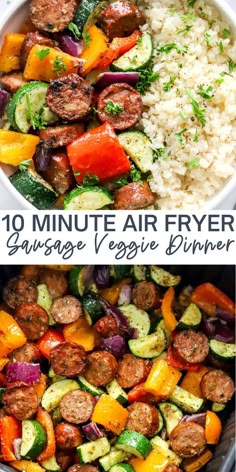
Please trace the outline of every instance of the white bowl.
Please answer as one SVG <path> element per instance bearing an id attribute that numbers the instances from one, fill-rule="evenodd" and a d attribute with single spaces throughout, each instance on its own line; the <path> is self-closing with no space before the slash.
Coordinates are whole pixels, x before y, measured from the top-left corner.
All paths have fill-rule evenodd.
<path id="1" fill-rule="evenodd" d="M 0 46 L 6 33 L 9 32 L 19 32 L 19 25 L 23 24 L 27 16 L 28 9 L 27 6 L 27 0 L 13 0 L 11 4 L 6 4 L 5 11 L 1 11 L 0 24 L 0 33 L 1 31 Z M 8 176 L 12 174 L 12 170 L 9 166 L 1 165 L 0 168 L 0 186 L 7 191 L 16 202 L 16 208 L 25 209 L 31 209 L 35 208 L 19 193 L 9 181 Z M 222 15 L 230 25 L 234 37 L 236 38 L 236 15 L 235 0 L 212 0 L 208 0 L 208 3 L 215 5 Z M 204 206 L 204 210 L 217 209 L 233 190 L 235 190 L 235 199 L 236 197 L 236 174 L 227 180 L 223 188 L 207 201 Z M 0 0 L 1 3 L 4 0 Z"/>

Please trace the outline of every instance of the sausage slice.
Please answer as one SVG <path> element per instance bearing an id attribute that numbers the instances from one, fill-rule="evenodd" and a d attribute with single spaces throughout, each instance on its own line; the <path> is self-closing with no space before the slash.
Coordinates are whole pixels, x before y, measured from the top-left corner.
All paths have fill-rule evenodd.
<path id="1" fill-rule="evenodd" d="M 146 22 L 142 13 L 136 6 L 125 0 L 123 1 L 117 1 L 107 6 L 107 7 L 100 15 L 98 19 L 99 22 L 104 31 L 110 40 L 116 37 L 123 37 L 129 35 L 137 29 L 140 28 L 138 27 Z"/>
<path id="2" fill-rule="evenodd" d="M 19 88 L 27 83 L 27 82 L 24 78 L 22 73 L 20 72 L 12 72 L 14 73 L 6 74 L 5 74 L 0 77 L 0 81 L 3 86 L 7 91 L 11 93 L 15 93 Z"/>
<path id="3" fill-rule="evenodd" d="M 118 84 L 113 84 L 105 88 L 99 96 L 98 103 L 98 114 L 100 121 L 111 123 L 116 130 L 123 130 L 132 127 L 138 122 L 141 117 L 143 104 L 141 96 L 137 90 L 125 83 L 116 83 Z"/>
<path id="4" fill-rule="evenodd" d="M 87 464 L 89 465 L 81 465 L 75 464 L 69 468 L 67 472 L 98 472 L 98 468 L 94 466 Z"/>
<path id="5" fill-rule="evenodd" d="M 79 137 L 84 133 L 84 127 L 83 123 L 75 123 L 77 124 L 72 124 L 56 126 L 49 126 L 44 130 L 40 130 L 39 135 L 40 138 L 43 142 L 43 146 L 47 149 L 56 148 L 66 146 Z"/>
<path id="6" fill-rule="evenodd" d="M 92 414 L 95 404 L 95 400 L 93 396 L 89 393 L 81 390 L 75 390 L 70 392 L 69 392 L 64 396 L 60 402 L 59 406 L 62 417 L 67 421 L 71 423 L 76 424 L 84 423 L 89 420 Z"/>
<path id="7" fill-rule="evenodd" d="M 68 289 L 68 283 L 66 275 L 64 272 L 56 271 L 57 270 L 43 268 L 40 272 L 39 277 L 39 283 L 43 284 L 47 284 L 46 285 L 51 296 L 54 299 L 62 296 L 65 295 Z"/>
<path id="8" fill-rule="evenodd" d="M 63 422 L 61 422 L 56 426 L 55 431 L 56 446 L 60 449 L 72 449 L 78 446 L 82 443 L 82 437 L 79 428 L 69 423 Z"/>
<path id="9" fill-rule="evenodd" d="M 116 374 L 117 368 L 117 362 L 114 356 L 108 352 L 104 351 L 97 351 L 90 354 L 87 359 L 88 363 L 84 373 L 84 376 L 88 382 L 95 386 L 103 386 L 107 384 L 113 380 Z"/>
<path id="10" fill-rule="evenodd" d="M 230 376 L 223 371 L 219 369 L 213 369 L 208 372 L 202 377 L 200 386 L 203 394 L 205 398 L 213 402 L 223 403 L 227 403 L 231 399 L 233 395 L 235 390 L 233 381 Z"/>
<path id="11" fill-rule="evenodd" d="M 209 346 L 207 337 L 201 332 L 196 332 L 192 330 L 185 330 L 177 333 L 174 339 L 173 345 L 177 355 L 179 357 L 185 362 L 192 363 L 199 363 L 204 362 L 208 354 L 209 350 Z"/>
<path id="12" fill-rule="evenodd" d="M 185 422 L 177 425 L 171 432 L 170 437 L 171 446 L 173 450 L 179 457 L 184 458 L 188 458 L 200 455 L 206 447 L 206 443 L 204 429 L 201 425 L 193 422 Z"/>
<path id="13" fill-rule="evenodd" d="M 7 284 L 3 291 L 3 299 L 10 307 L 14 309 L 18 305 L 26 301 L 31 302 L 36 302 L 38 295 L 36 283 L 31 280 L 29 280 L 20 274 L 19 276 L 10 279 Z"/>
<path id="14" fill-rule="evenodd" d="M 140 182 L 133 182 L 126 185 L 115 191 L 114 196 L 115 199 L 114 204 L 114 209 L 119 210 L 133 210 L 145 208 L 153 204 L 155 200 L 154 195 L 151 191 L 150 187 L 146 181 L 142 181 Z"/>
<path id="15" fill-rule="evenodd" d="M 128 407 L 129 415 L 126 425 L 126 429 L 133 430 L 137 432 L 146 436 L 150 437 L 154 436 L 157 432 L 159 424 L 159 419 L 157 409 L 153 406 L 146 403 L 140 402 L 135 402 Z"/>
<path id="16" fill-rule="evenodd" d="M 37 32 L 31 32 L 27 33 L 25 38 L 22 44 L 20 54 L 20 63 L 22 71 L 24 69 L 30 52 L 33 47 L 34 46 L 39 44 L 40 45 L 44 45 L 48 47 L 55 47 L 57 44 L 57 42 L 51 39 L 44 36 Z"/>
<path id="17" fill-rule="evenodd" d="M 135 284 L 132 293 L 132 298 L 135 305 L 139 308 L 145 310 L 152 310 L 152 309 L 160 307 L 162 298 L 161 293 L 158 287 L 153 282 L 149 281 L 142 281 Z"/>
<path id="18" fill-rule="evenodd" d="M 2 400 L 5 410 L 8 415 L 13 416 L 19 420 L 29 419 L 36 413 L 38 406 L 38 398 L 35 392 L 33 387 L 14 387 L 16 388 L 6 389 L 2 396 Z"/>
<path id="19" fill-rule="evenodd" d="M 50 0 L 50 2 L 47 0 L 31 0 L 30 7 L 30 17 L 32 22 L 37 29 L 48 32 L 54 32 L 63 31 L 69 24 L 73 19 L 77 6 L 76 0 L 60 0 L 60 2 L 57 0 Z"/>
<path id="20" fill-rule="evenodd" d="M 138 384 L 145 381 L 149 373 L 151 368 L 151 364 L 143 359 L 135 357 L 134 355 L 128 353 L 124 355 L 122 359 L 118 363 L 118 371 L 117 380 L 122 388 L 131 388 Z"/>
<path id="21" fill-rule="evenodd" d="M 80 374 L 84 369 L 86 365 L 86 353 L 83 347 L 76 343 L 64 342 L 54 347 L 50 352 L 50 358 L 53 369 L 57 375 L 68 377 L 74 377 Z"/>
<path id="22" fill-rule="evenodd" d="M 17 322 L 25 334 L 25 335 L 29 341 L 33 341 L 38 339 L 45 334 L 48 328 L 49 324 L 49 318 L 47 313 L 41 306 L 36 303 L 30 302 L 25 302 L 17 306 L 15 314 L 15 318 Z"/>
<path id="23" fill-rule="evenodd" d="M 57 298 L 53 303 L 50 311 L 52 316 L 57 323 L 64 324 L 68 324 L 76 321 L 79 317 L 83 315 L 82 307 L 80 301 L 76 297 L 69 295 L 65 295 L 67 296 Z"/>
<path id="24" fill-rule="evenodd" d="M 14 350 L 14 351 L 9 354 L 9 358 L 14 362 L 39 363 L 42 359 L 42 356 L 38 347 L 35 343 L 31 342 L 27 342 L 26 344 L 19 348 Z"/>
<path id="25" fill-rule="evenodd" d="M 93 87 L 85 80 L 76 74 L 70 74 L 65 77 L 51 81 L 47 91 L 46 100 L 49 108 L 63 120 L 72 121 L 78 120 L 84 118 L 90 110 L 93 96 Z"/>
<path id="26" fill-rule="evenodd" d="M 119 330 L 117 321 L 116 320 L 112 315 L 106 315 L 101 318 L 95 323 L 93 327 L 95 328 L 98 333 L 98 334 L 104 338 L 111 337 L 119 334 Z"/>

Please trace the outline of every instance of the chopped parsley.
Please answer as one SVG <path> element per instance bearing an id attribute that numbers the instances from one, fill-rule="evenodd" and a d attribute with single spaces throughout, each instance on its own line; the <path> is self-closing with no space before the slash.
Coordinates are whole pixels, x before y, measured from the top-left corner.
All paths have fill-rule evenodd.
<path id="1" fill-rule="evenodd" d="M 55 72 L 57 76 L 60 76 L 62 72 L 67 70 L 67 67 L 63 60 L 58 56 L 56 56 L 53 66 L 53 72 Z"/>
<path id="2" fill-rule="evenodd" d="M 176 8 L 175 7 L 171 7 L 169 10 L 171 14 L 174 14 L 176 12 Z"/>
<path id="3" fill-rule="evenodd" d="M 198 88 L 198 92 L 197 90 L 198 95 L 199 95 L 203 98 L 207 100 L 211 100 L 213 97 L 214 96 L 212 92 L 213 91 L 213 87 L 211 86 L 209 86 L 205 88 L 204 87 L 203 85 L 199 85 Z"/>
<path id="4" fill-rule="evenodd" d="M 175 82 L 176 78 L 175 76 L 170 76 L 170 77 L 169 81 L 164 83 L 163 86 L 163 90 L 166 92 L 170 91 L 173 86 Z"/>
<path id="5" fill-rule="evenodd" d="M 126 177 L 124 176 L 122 177 L 116 181 L 115 180 L 114 184 L 116 188 L 117 189 L 122 187 L 128 184 L 128 181 Z"/>
<path id="6" fill-rule="evenodd" d="M 137 39 L 137 43 L 140 47 L 142 45 L 143 39 L 144 38 L 140 37 Z"/>
<path id="7" fill-rule="evenodd" d="M 215 22 L 216 24 L 216 20 L 214 19 L 210 19 L 209 21 L 208 19 L 208 23 L 211 27 Z"/>
<path id="8" fill-rule="evenodd" d="M 205 35 L 205 39 L 207 46 L 210 46 L 211 35 L 210 34 L 206 32 Z"/>
<path id="9" fill-rule="evenodd" d="M 183 139 L 183 135 L 187 130 L 187 128 L 185 128 L 180 131 L 181 132 L 175 133 L 175 136 L 178 140 L 182 147 L 184 144 Z"/>
<path id="10" fill-rule="evenodd" d="M 193 7 L 195 4 L 197 0 L 187 0 L 187 6 L 189 7 Z"/>
<path id="11" fill-rule="evenodd" d="M 130 59 L 130 60 L 133 64 L 137 64 L 137 61 L 138 57 L 136 54 L 135 56 Z"/>
<path id="12" fill-rule="evenodd" d="M 214 82 L 218 84 L 220 84 L 224 82 L 224 78 L 223 78 L 225 74 L 223 71 L 219 74 L 222 78 L 215 79 Z"/>
<path id="13" fill-rule="evenodd" d="M 163 148 L 158 148 L 153 150 L 153 162 L 154 162 L 160 158 L 164 155 L 166 151 L 166 147 L 161 147 Z"/>
<path id="14" fill-rule="evenodd" d="M 38 129 L 45 129 L 47 124 L 47 123 L 43 117 L 44 108 L 42 107 L 37 113 L 33 114 L 32 112 L 29 95 L 27 93 L 26 95 L 26 100 L 27 110 L 28 114 L 27 117 L 29 120 L 33 129 L 35 130 Z"/>
<path id="15" fill-rule="evenodd" d="M 120 115 L 121 114 L 123 110 L 123 106 L 116 103 L 111 100 L 109 100 L 105 108 L 105 112 L 108 114 L 116 115 Z"/>
<path id="16" fill-rule="evenodd" d="M 175 43 L 171 43 L 163 46 L 158 46 L 157 48 L 157 52 L 160 53 L 164 53 L 169 54 L 174 48 L 178 54 L 184 53 L 183 54 L 187 53 L 188 49 L 188 47 L 186 46 L 180 46 Z"/>
<path id="17" fill-rule="evenodd" d="M 228 66 L 229 74 L 231 74 L 236 68 L 236 62 L 233 62 L 233 61 L 230 57 L 228 61 Z"/>
<path id="18" fill-rule="evenodd" d="M 32 159 L 30 159 L 22 161 L 19 165 L 19 169 L 20 171 L 24 171 L 27 170 L 27 169 L 30 165 L 32 161 Z"/>
<path id="19" fill-rule="evenodd" d="M 153 71 L 153 67 L 149 67 L 145 69 L 140 71 L 140 75 L 139 80 L 136 87 L 140 94 L 143 95 L 147 92 L 147 90 L 151 87 L 152 83 L 156 82 L 159 78 L 159 74 Z"/>
<path id="20" fill-rule="evenodd" d="M 79 176 L 81 174 L 80 171 L 75 171 L 74 174 L 74 176 Z"/>
<path id="21" fill-rule="evenodd" d="M 82 35 L 82 37 L 84 41 L 85 47 L 88 47 L 90 44 L 92 39 L 90 35 L 86 32 L 83 32 Z"/>
<path id="22" fill-rule="evenodd" d="M 141 180 L 142 176 L 141 172 L 132 164 L 131 166 L 130 175 L 132 182 L 136 182 Z"/>
<path id="23" fill-rule="evenodd" d="M 186 26 L 185 28 L 178 31 L 177 34 L 186 34 L 190 31 L 193 26 L 194 25 L 186 25 Z"/>
<path id="24" fill-rule="evenodd" d="M 186 22 L 187 21 L 190 19 L 194 21 L 196 20 L 196 17 L 193 12 L 190 11 L 180 17 L 182 21 Z"/>
<path id="25" fill-rule="evenodd" d="M 205 108 L 200 108 L 199 104 L 198 103 L 195 99 L 190 89 L 186 89 L 185 92 L 186 94 L 190 99 L 194 115 L 203 127 L 205 126 L 206 122 L 205 114 L 206 112 Z"/>
<path id="26" fill-rule="evenodd" d="M 205 18 L 205 13 L 200 7 L 199 11 L 200 9 L 200 13 L 199 13 L 201 18 Z"/>
<path id="27" fill-rule="evenodd" d="M 223 38 L 228 38 L 231 34 L 230 30 L 229 30 L 225 28 L 222 33 Z"/>
<path id="28" fill-rule="evenodd" d="M 86 185 L 90 186 L 95 185 L 99 182 L 99 180 L 98 176 L 94 175 L 90 176 L 90 175 L 91 174 L 87 173 L 84 178 L 83 181 L 83 185 L 88 186 Z"/>
<path id="29" fill-rule="evenodd" d="M 200 157 L 197 157 L 192 160 L 192 161 L 185 163 L 185 166 L 188 168 L 195 168 L 199 166 L 200 162 Z"/>
<path id="30" fill-rule="evenodd" d="M 198 142 L 199 140 L 198 130 L 196 128 L 195 133 L 193 138 L 193 142 Z"/>
<path id="31" fill-rule="evenodd" d="M 187 118 L 187 115 L 182 111 L 179 111 L 179 116 L 184 120 L 188 119 Z"/>
<path id="32" fill-rule="evenodd" d="M 183 64 L 181 62 L 180 64 L 179 62 L 178 67 L 182 69 L 183 68 Z"/>
<path id="33" fill-rule="evenodd" d="M 40 60 L 41 61 L 45 59 L 50 53 L 50 48 L 46 48 L 44 49 L 40 50 L 42 51 L 37 51 L 35 52 L 37 56 Z"/>
<path id="34" fill-rule="evenodd" d="M 68 25 L 68 29 L 72 32 L 75 37 L 75 38 L 79 40 L 81 38 L 81 34 L 76 24 L 72 22 Z"/>
<path id="35" fill-rule="evenodd" d="M 222 41 L 220 41 L 216 43 L 219 49 L 219 51 L 222 55 L 224 52 L 224 46 Z"/>

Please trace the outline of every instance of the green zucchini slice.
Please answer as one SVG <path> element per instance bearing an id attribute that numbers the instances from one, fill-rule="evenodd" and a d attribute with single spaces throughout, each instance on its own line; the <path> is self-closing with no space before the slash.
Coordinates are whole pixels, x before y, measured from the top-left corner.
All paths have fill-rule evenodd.
<path id="1" fill-rule="evenodd" d="M 164 331 L 160 327 L 156 332 L 146 336 L 140 337 L 136 339 L 132 339 L 128 341 L 129 346 L 130 350 L 135 356 L 143 358 L 151 358 L 158 357 L 163 352 L 166 347 L 166 339 Z"/>
<path id="2" fill-rule="evenodd" d="M 149 453 L 151 452 L 152 448 L 151 442 L 143 435 L 135 431 L 129 430 L 124 430 L 118 438 L 114 446 L 118 449 L 134 455 L 139 458 L 142 459 L 146 458 Z"/>
<path id="3" fill-rule="evenodd" d="M 200 411 L 203 406 L 204 402 L 204 400 L 190 393 L 177 385 L 171 394 L 169 399 L 172 402 L 188 413 L 195 413 L 199 411 Z"/>
<path id="4" fill-rule="evenodd" d="M 97 440 L 82 444 L 82 445 L 77 447 L 77 452 L 79 460 L 81 464 L 90 463 L 101 457 L 106 455 L 110 450 L 110 444 L 107 438 L 103 437 L 104 438 L 97 439 Z"/>
<path id="5" fill-rule="evenodd" d="M 105 187 L 90 186 L 86 187 L 80 186 L 71 191 L 65 199 L 64 204 L 64 210 L 97 210 L 102 208 L 113 203 L 113 199 L 111 195 Z"/>
<path id="6" fill-rule="evenodd" d="M 214 355 L 218 358 L 223 361 L 229 361 L 229 360 L 233 361 L 236 355 L 236 344 L 230 344 L 215 340 L 211 339 L 209 343 L 210 349 L 213 355 Z"/>
<path id="7" fill-rule="evenodd" d="M 46 439 L 47 439 L 45 430 L 39 422 L 35 420 L 22 420 L 22 441 L 20 450 L 20 454 L 22 458 L 29 459 L 34 459 L 41 453 L 44 448 L 46 444 Z"/>
<path id="8" fill-rule="evenodd" d="M 127 131 L 122 133 L 118 137 L 119 141 L 124 150 L 135 164 L 139 168 L 142 173 L 148 172 L 151 168 L 153 163 L 153 150 L 151 146 L 151 142 L 149 138 L 141 131 Z"/>
<path id="9" fill-rule="evenodd" d="M 120 306 L 120 309 L 127 319 L 131 328 L 135 328 L 138 334 L 138 337 L 147 335 L 149 333 L 150 329 L 150 325 L 151 325 L 149 316 L 147 312 L 143 310 L 138 308 L 134 305 L 133 304 L 129 304 L 129 305 Z"/>
<path id="10" fill-rule="evenodd" d="M 164 287 L 168 287 L 175 286 L 179 284 L 181 280 L 181 276 L 177 276 L 173 275 L 160 267 L 153 265 L 151 265 L 150 270 L 150 278 L 157 284 Z"/>
<path id="11" fill-rule="evenodd" d="M 114 71 L 138 71 L 144 69 L 150 62 L 152 58 L 153 54 L 153 42 L 151 34 L 149 32 L 145 32 L 142 36 L 141 40 L 131 49 L 119 58 L 112 63 L 111 68 Z"/>
<path id="12" fill-rule="evenodd" d="M 198 306 L 193 303 L 191 303 L 185 310 L 177 325 L 177 328 L 185 330 L 186 329 L 197 329 L 200 325 L 202 317 L 201 311 L 199 310 Z"/>
<path id="13" fill-rule="evenodd" d="M 164 402 L 159 404 L 159 409 L 164 419 L 165 424 L 168 436 L 169 438 L 172 431 L 179 423 L 183 417 L 183 414 L 181 410 L 175 405 L 167 402 Z"/>

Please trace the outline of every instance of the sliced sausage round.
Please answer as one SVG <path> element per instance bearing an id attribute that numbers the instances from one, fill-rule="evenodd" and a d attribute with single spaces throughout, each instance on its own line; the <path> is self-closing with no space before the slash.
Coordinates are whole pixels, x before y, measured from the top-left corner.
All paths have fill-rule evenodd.
<path id="1" fill-rule="evenodd" d="M 50 109 L 59 116 L 62 120 L 75 121 L 84 118 L 90 110 L 93 96 L 93 87 L 85 80 L 76 74 L 71 74 L 64 77 L 51 81 L 48 88 L 46 98 L 47 103 Z"/>
<path id="2" fill-rule="evenodd" d="M 142 13 L 136 6 L 125 0 L 119 0 L 107 6 L 107 8 L 99 15 L 98 21 L 101 26 L 106 34 L 110 39 L 117 37 L 123 37 L 129 35 L 137 29 L 140 28 L 138 27 L 146 22 Z"/>
<path id="3" fill-rule="evenodd" d="M 20 54 L 20 63 L 22 71 L 24 69 L 30 52 L 34 45 L 44 45 L 48 47 L 54 47 L 58 44 L 53 40 L 44 36 L 37 32 L 28 32 L 26 35 L 21 47 Z"/>
<path id="4" fill-rule="evenodd" d="M 118 363 L 118 371 L 117 380 L 119 384 L 122 388 L 131 388 L 138 384 L 139 384 L 145 381 L 150 371 L 151 367 L 151 363 L 140 358 L 138 358 L 133 355 L 129 353 L 124 355 L 122 359 Z"/>
<path id="5" fill-rule="evenodd" d="M 76 0 L 60 0 L 60 4 L 57 0 L 50 0 L 50 2 L 47 0 L 31 0 L 30 5 L 30 17 L 32 22 L 37 29 L 44 31 L 50 32 L 54 32 L 63 31 L 69 24 L 73 19 L 77 6 Z"/>
<path id="6" fill-rule="evenodd" d="M 113 84 L 105 88 L 99 96 L 98 103 L 98 116 L 101 122 L 110 122 L 116 130 L 123 130 L 132 127 L 138 122 L 141 117 L 143 104 L 141 96 L 137 90 L 125 83 L 116 83 L 118 84 Z"/>
<path id="7" fill-rule="evenodd" d="M 135 402 L 127 408 L 129 412 L 129 416 L 126 425 L 126 429 L 135 431 L 146 436 L 151 437 L 158 433 L 157 432 L 159 424 L 159 419 L 157 409 L 153 406 L 146 403 L 140 402 Z"/>
<path id="8" fill-rule="evenodd" d="M 61 422 L 56 426 L 55 431 L 56 446 L 60 449 L 64 449 L 69 450 L 67 449 L 72 449 L 78 446 L 82 443 L 82 437 L 79 428 L 69 423 L 63 422 Z"/>
<path id="9" fill-rule="evenodd" d="M 204 362 L 208 354 L 209 350 L 209 346 L 207 337 L 201 332 L 196 332 L 192 330 L 185 330 L 177 333 L 174 338 L 173 345 L 177 355 L 179 357 L 185 362 L 192 363 L 199 363 Z"/>
<path id="10" fill-rule="evenodd" d="M 80 301 L 76 297 L 69 295 L 65 295 L 67 296 L 57 298 L 53 303 L 50 311 L 52 316 L 57 323 L 62 324 L 68 324 L 78 320 L 79 317 L 83 315 L 82 307 Z"/>
<path id="11" fill-rule="evenodd" d="M 179 457 L 184 458 L 188 458 L 200 455 L 206 447 L 206 444 L 204 428 L 200 425 L 196 423 L 192 422 L 185 422 L 177 425 L 172 431 L 170 435 L 170 440 L 171 446 L 173 450 Z"/>
<path id="12" fill-rule="evenodd" d="M 153 205 L 155 200 L 154 195 L 151 191 L 150 187 L 146 181 L 139 182 L 133 182 L 126 185 L 122 187 L 114 192 L 114 209 L 119 210 L 133 210 L 145 208 L 151 205 Z"/>
<path id="13" fill-rule="evenodd" d="M 56 454 L 56 460 L 60 467 L 60 468 L 63 472 L 67 470 L 72 462 L 73 460 L 73 456 L 71 453 L 71 451 L 61 450 L 56 450 L 55 456 Z"/>
<path id="14" fill-rule="evenodd" d="M 235 390 L 234 383 L 230 376 L 223 371 L 219 369 L 213 369 L 208 372 L 202 377 L 200 386 L 203 394 L 205 398 L 213 402 L 223 403 L 227 403 L 231 399 L 233 395 Z"/>
<path id="15" fill-rule="evenodd" d="M 153 282 L 149 281 L 142 281 L 135 284 L 133 289 L 132 294 L 133 303 L 139 308 L 145 310 L 152 310 L 152 309 L 160 307 L 162 298 L 162 295 L 159 288 Z"/>
<path id="16" fill-rule="evenodd" d="M 74 377 L 80 374 L 84 369 L 86 365 L 86 352 L 82 346 L 76 343 L 64 342 L 54 347 L 50 352 L 50 358 L 53 369 L 57 375 L 68 377 Z"/>
<path id="17" fill-rule="evenodd" d="M 84 423 L 89 420 L 92 414 L 95 404 L 95 400 L 93 396 L 89 393 L 81 390 L 74 390 L 70 392 L 63 396 L 60 402 L 59 406 L 62 417 L 67 421 L 74 424 L 79 424 Z"/>
<path id="18" fill-rule="evenodd" d="M 97 467 L 93 466 L 88 464 L 89 465 L 79 465 L 77 464 L 70 467 L 67 472 L 99 472 Z"/>
<path id="19" fill-rule="evenodd" d="M 16 349 L 9 354 L 9 357 L 12 361 L 16 362 L 37 363 L 41 361 L 42 359 L 42 355 L 36 343 L 28 342 L 26 344 L 21 347 L 17 349 Z"/>
<path id="20" fill-rule="evenodd" d="M 95 386 L 103 386 L 107 384 L 113 380 L 116 374 L 117 368 L 117 362 L 115 358 L 111 353 L 104 351 L 99 351 L 91 353 L 88 357 L 88 363 L 84 373 L 84 376 L 88 382 Z"/>
<path id="21" fill-rule="evenodd" d="M 106 315 L 101 318 L 94 324 L 94 328 L 99 334 L 101 336 L 104 338 L 111 337 L 119 334 L 119 331 L 118 324 L 115 318 L 111 315 Z"/>
<path id="22" fill-rule="evenodd" d="M 33 387 L 14 387 L 16 388 L 6 389 L 2 396 L 2 400 L 4 408 L 7 414 L 16 418 L 21 421 L 22 420 L 31 418 L 36 413 L 38 406 L 38 398 L 35 392 Z"/>
<path id="23" fill-rule="evenodd" d="M 164 472 L 182 472 L 182 469 L 181 469 L 175 465 L 173 464 L 171 464 L 166 467 L 168 468 L 165 468 Z"/>
<path id="24" fill-rule="evenodd" d="M 41 306 L 36 303 L 30 302 L 22 303 L 16 307 L 15 318 L 25 335 L 29 341 L 33 341 L 38 339 L 45 334 L 48 328 L 49 324 L 49 318 L 47 313 Z"/>
<path id="25" fill-rule="evenodd" d="M 21 275 L 10 279 L 7 284 L 3 291 L 3 299 L 10 307 L 14 309 L 18 305 L 24 302 L 36 302 L 38 295 L 36 283 L 33 281 L 28 279 Z"/>
<path id="26" fill-rule="evenodd" d="M 39 283 L 43 284 L 47 284 L 46 285 L 51 296 L 54 299 L 62 296 L 65 295 L 68 290 L 68 283 L 67 278 L 65 273 L 61 271 L 55 271 L 57 270 L 43 268 L 40 272 L 39 277 Z"/>

